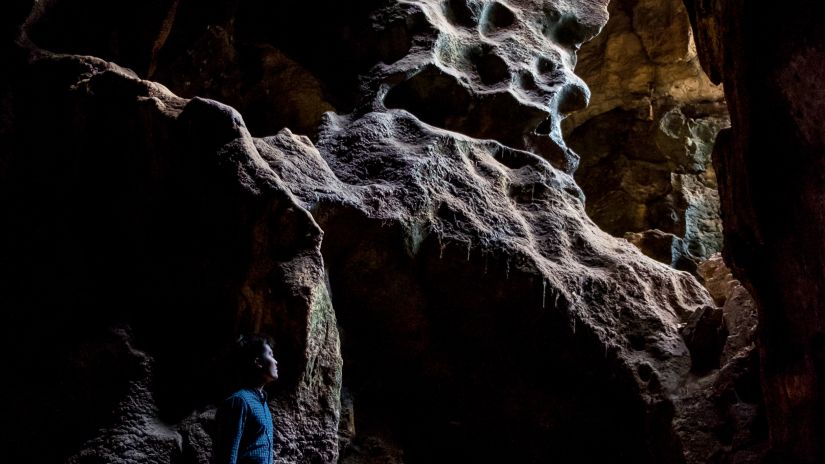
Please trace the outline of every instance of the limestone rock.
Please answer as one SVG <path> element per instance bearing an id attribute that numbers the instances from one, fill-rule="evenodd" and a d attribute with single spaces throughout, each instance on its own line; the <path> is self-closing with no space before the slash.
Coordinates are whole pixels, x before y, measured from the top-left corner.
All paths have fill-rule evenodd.
<path id="1" fill-rule="evenodd" d="M 645 418 L 632 433 L 615 435 L 604 442 L 604 453 L 629 453 L 642 459 L 648 451 L 664 457 L 677 451 L 665 447 L 639 452 L 645 427 L 668 428 L 663 395 L 679 386 L 689 367 L 689 356 L 673 324 L 694 310 L 693 304 L 709 301 L 685 274 L 670 276 L 666 268 L 641 257 L 632 247 L 603 233 L 585 218 L 573 181 L 537 156 L 427 127 L 405 112 L 387 111 L 356 117 L 331 116 L 321 131 L 317 151 L 288 132 L 258 141 L 258 150 L 326 230 L 325 245 L 331 288 L 344 333 L 345 381 L 355 397 L 355 414 L 367 430 L 382 422 L 396 440 L 408 442 L 426 434 L 428 441 L 407 445 L 404 456 L 440 460 L 482 459 L 491 455 L 499 459 L 529 460 L 549 456 L 564 460 L 580 455 L 594 460 L 602 451 L 584 451 L 580 436 L 614 415 L 641 414 Z M 623 387 L 609 394 L 592 392 L 592 384 L 610 379 Z M 527 374 L 535 365 L 547 366 L 555 375 Z M 399 425 L 383 415 L 388 410 L 405 418 Z M 468 390 L 467 379 L 485 379 Z M 597 421 L 584 420 L 572 411 L 588 411 L 585 416 Z M 642 409 L 625 410 L 619 404 L 635 404 Z M 478 452 L 472 443 L 492 443 Z M 454 336 L 461 340 L 460 348 L 452 347 Z M 358 235 L 346 231 L 357 223 Z M 657 292 L 644 291 L 653 281 Z M 357 282 L 372 282 L 366 289 Z"/>
<path id="2" fill-rule="evenodd" d="M 724 99 L 722 88 L 712 83 L 703 72 L 693 44 L 689 16 L 682 2 L 670 0 L 665 1 L 645 0 L 636 2 L 618 0 L 609 4 L 610 19 L 603 31 L 579 51 L 577 71 L 588 85 L 600 91 L 593 94 L 589 107 L 569 116 L 565 122 L 565 133 L 597 115 L 619 108 L 629 110 L 642 109 L 644 104 L 655 104 L 657 100 L 671 98 L 675 105 L 718 102 Z M 640 97 L 648 97 L 647 102 Z"/>
<path id="3" fill-rule="evenodd" d="M 695 266 L 692 261 L 684 259 L 685 251 L 684 241 L 673 234 L 663 232 L 657 229 L 653 229 L 638 233 L 626 233 L 624 238 L 636 246 L 646 255 L 661 262 L 668 264 L 677 269 L 693 272 L 695 271 Z"/>
<path id="4" fill-rule="evenodd" d="M 408 75 L 403 81 L 389 89 L 385 100 L 387 107 L 406 109 L 428 124 L 482 139 L 494 139 L 512 148 L 528 150 L 542 156 L 567 173 L 572 173 L 578 165 L 578 156 L 565 145 L 560 132 L 560 123 L 565 115 L 585 107 L 590 97 L 590 89 L 572 72 L 577 48 L 600 30 L 608 16 L 603 2 L 595 1 L 575 5 L 564 2 L 545 3 L 532 0 L 505 3 L 472 1 L 459 8 L 456 2 L 421 1 L 410 3 L 419 5 L 433 30 L 418 36 L 421 46 L 395 66 L 395 73 Z M 463 23 L 451 24 L 460 15 Z"/>
<path id="5" fill-rule="evenodd" d="M 662 257 L 666 263 L 681 263 L 679 268 L 695 272 L 695 264 L 722 249 L 721 225 L 714 173 L 709 161 L 716 133 L 729 123 L 721 87 L 714 86 L 703 73 L 695 52 L 687 14 L 681 1 L 617 1 L 610 3 L 610 19 L 603 32 L 580 50 L 577 71 L 594 91 L 588 108 L 570 115 L 562 124 L 568 144 L 583 158 L 576 178 L 587 196 L 587 211 L 598 225 L 616 236 L 658 229 L 682 239 L 683 245 L 677 257 Z"/>
<path id="6" fill-rule="evenodd" d="M 703 285 L 707 288 L 715 303 L 719 306 L 724 306 L 733 289 L 738 283 L 723 260 L 721 254 L 715 254 L 700 264 L 697 269 L 698 273 L 702 280 Z"/>
<path id="7" fill-rule="evenodd" d="M 153 359 L 132 347 L 129 334 L 123 329 L 115 329 L 110 335 L 110 346 L 103 345 L 104 349 L 108 349 L 116 356 L 115 362 L 124 364 L 131 363 L 134 367 L 134 377 L 130 378 L 115 408 L 111 413 L 113 422 L 96 436 L 83 444 L 82 449 L 65 461 L 70 464 L 97 461 L 112 463 L 148 462 L 153 463 L 167 462 L 171 457 L 179 455 L 183 445 L 181 435 L 158 419 L 151 388 Z M 91 363 L 100 360 L 91 358 Z"/>

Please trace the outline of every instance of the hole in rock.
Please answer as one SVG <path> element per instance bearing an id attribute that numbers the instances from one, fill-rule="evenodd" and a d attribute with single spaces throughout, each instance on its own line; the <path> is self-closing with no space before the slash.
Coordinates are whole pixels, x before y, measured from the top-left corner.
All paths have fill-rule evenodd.
<path id="1" fill-rule="evenodd" d="M 552 131 L 552 121 L 549 117 L 539 124 L 536 128 L 534 132 L 538 135 L 549 135 Z"/>
<path id="2" fill-rule="evenodd" d="M 516 75 L 516 82 L 518 86 L 527 91 L 534 91 L 539 88 L 534 77 L 532 72 L 525 69 L 520 69 Z"/>
<path id="3" fill-rule="evenodd" d="M 654 371 L 651 365 L 647 363 L 643 363 L 637 366 L 637 371 L 639 376 L 642 381 L 647 382 L 651 380 Z"/>
<path id="4" fill-rule="evenodd" d="M 556 60 L 544 57 L 539 57 L 536 63 L 536 66 L 539 73 L 543 75 L 551 75 L 555 73 L 559 70 L 559 63 L 562 58 L 558 56 Z"/>
<path id="5" fill-rule="evenodd" d="M 394 87 L 388 93 L 385 99 L 386 107 L 405 109 L 423 121 L 434 126 L 461 133 L 480 139 L 492 139 L 512 147 L 521 149 L 525 146 L 522 134 L 529 132 L 548 116 L 546 112 L 527 106 L 518 101 L 509 91 L 504 91 L 474 96 L 452 76 L 442 71 L 435 65 L 429 65 L 416 75 Z"/>
<path id="6" fill-rule="evenodd" d="M 493 85 L 510 79 L 510 72 L 506 62 L 501 57 L 497 55 L 491 50 L 483 50 L 482 52 L 471 55 L 471 59 L 482 82 L 486 85 Z"/>
<path id="7" fill-rule="evenodd" d="M 583 42 L 585 42 L 589 36 L 593 34 L 593 31 L 585 27 L 574 17 L 569 16 L 563 18 L 556 27 L 553 34 L 556 41 L 560 44 L 574 50 L 578 50 Z"/>
<path id="8" fill-rule="evenodd" d="M 444 5 L 445 15 L 449 21 L 455 25 L 471 28 L 476 26 L 475 15 L 467 3 L 467 0 L 447 0 Z"/>
<path id="9" fill-rule="evenodd" d="M 480 23 L 482 33 L 486 35 L 492 35 L 503 29 L 506 29 L 514 25 L 516 18 L 514 12 L 502 4 L 494 1 L 489 4 L 484 11 Z"/>

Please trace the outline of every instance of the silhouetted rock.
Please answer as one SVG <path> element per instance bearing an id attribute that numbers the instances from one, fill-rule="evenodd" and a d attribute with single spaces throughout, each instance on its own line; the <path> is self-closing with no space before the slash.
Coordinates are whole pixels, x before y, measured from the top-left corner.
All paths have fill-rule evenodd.
<path id="1" fill-rule="evenodd" d="M 772 449 L 778 462 L 816 463 L 825 461 L 825 449 L 821 441 L 825 428 L 825 294 L 825 247 L 822 240 L 825 223 L 822 212 L 825 137 L 822 131 L 823 99 L 818 97 L 825 58 L 822 53 L 825 37 L 819 19 L 825 11 L 819 2 L 792 2 L 784 7 L 781 21 L 777 19 L 776 10 L 768 7 L 751 8 L 743 2 L 687 2 L 702 64 L 714 81 L 724 83 L 733 126 L 719 134 L 713 157 L 719 183 L 722 217 L 725 222 L 725 260 L 757 303 L 760 325 L 758 345 Z M 776 153 L 782 155 L 781 169 L 775 162 Z"/>

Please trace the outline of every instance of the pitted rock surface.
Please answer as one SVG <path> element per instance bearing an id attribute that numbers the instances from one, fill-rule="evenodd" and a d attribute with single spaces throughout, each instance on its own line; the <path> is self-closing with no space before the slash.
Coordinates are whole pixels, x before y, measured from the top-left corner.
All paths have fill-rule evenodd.
<path id="1" fill-rule="evenodd" d="M 573 73 L 578 47 L 598 33 L 607 19 L 606 3 L 597 1 L 573 3 L 522 0 L 505 3 L 473 1 L 462 2 L 420 1 L 408 2 L 421 8 L 434 31 L 426 36 L 427 42 L 417 59 L 408 59 L 396 64 L 390 72 L 408 74 L 403 82 L 389 89 L 386 99 L 387 107 L 407 109 L 426 123 L 481 139 L 493 139 L 513 148 L 529 150 L 550 160 L 557 167 L 571 174 L 578 166 L 578 156 L 565 146 L 559 124 L 567 114 L 585 107 L 590 97 L 589 88 Z"/>

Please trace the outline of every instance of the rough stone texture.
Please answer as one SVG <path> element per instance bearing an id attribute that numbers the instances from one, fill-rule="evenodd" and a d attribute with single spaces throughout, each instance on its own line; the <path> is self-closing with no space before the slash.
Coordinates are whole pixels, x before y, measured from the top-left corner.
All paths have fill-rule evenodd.
<path id="1" fill-rule="evenodd" d="M 679 459 L 669 440 L 666 392 L 676 389 L 689 368 L 689 358 L 675 327 L 680 314 L 659 311 L 672 305 L 685 315 L 693 309 L 688 302 L 709 302 L 686 275 L 668 275 L 665 268 L 640 258 L 633 248 L 600 232 L 585 217 L 572 180 L 537 156 L 427 127 L 405 112 L 372 112 L 359 117 L 331 116 L 321 130 L 317 151 L 287 131 L 258 141 L 258 150 L 312 212 L 326 232 L 325 253 L 336 310 L 343 328 L 345 382 L 352 391 L 359 447 L 386 451 L 398 443 L 412 462 L 500 459 L 520 461 L 547 458 L 566 460 L 578 457 L 588 462 L 619 454 L 642 460 Z M 586 450 L 587 433 L 605 433 L 601 449 Z M 629 432 L 601 429 L 617 420 L 625 423 Z M 606 380 L 615 386 L 606 392 L 593 387 Z"/>
<path id="2" fill-rule="evenodd" d="M 762 377 L 772 447 L 777 462 L 816 463 L 825 461 L 825 448 L 821 438 L 825 432 L 825 294 L 825 247 L 822 240 L 825 224 L 822 207 L 825 196 L 825 168 L 823 126 L 823 99 L 819 97 L 825 62 L 825 34 L 819 21 L 825 10 L 820 2 L 793 1 L 783 6 L 781 20 L 777 20 L 777 9 L 742 2 L 687 2 L 696 31 L 697 45 L 704 65 L 712 79 L 723 81 L 731 116 L 731 129 L 720 133 L 714 153 L 714 165 L 718 175 L 725 234 L 724 259 L 758 304 L 760 324 L 759 343 Z M 781 164 L 776 164 L 777 154 L 781 154 Z"/>
<path id="3" fill-rule="evenodd" d="M 548 159 L 559 169 L 571 174 L 578 166 L 578 156 L 566 147 L 560 132 L 560 123 L 564 116 L 587 106 L 590 90 L 573 72 L 576 49 L 599 32 L 608 17 L 602 1 L 574 3 L 524 0 L 507 4 L 496 2 L 409 2 L 422 5 L 424 14 L 438 34 L 420 39 L 429 41 L 427 57 L 407 56 L 417 58 L 416 63 L 397 67 L 397 71 L 412 75 L 390 89 L 385 100 L 388 107 L 407 109 L 426 123 L 481 139 L 494 139 L 514 148 L 529 150 Z"/>
<path id="4" fill-rule="evenodd" d="M 2 448 L 12 462 L 103 462 L 174 462 L 182 455 L 202 453 L 204 440 L 181 439 L 200 435 L 182 429 L 185 417 L 219 399 L 223 389 L 214 359 L 237 330 L 259 330 L 274 335 L 284 376 L 274 400 L 281 462 L 333 462 L 337 454 L 337 427 L 341 364 L 335 319 L 330 306 L 320 250 L 322 231 L 256 153 L 240 115 L 229 107 L 207 99 L 181 100 L 159 84 L 140 80 L 118 66 L 90 57 L 65 56 L 32 50 L 28 64 L 17 63 L 12 78 L 11 125 L 3 133 L 0 209 L 3 213 L 0 303 L 3 309 L 4 362 L 12 368 L 5 387 L 14 400 L 4 417 L 4 430 L 18 431 Z M 113 325 L 131 327 L 128 343 L 100 342 Z"/>
<path id="5" fill-rule="evenodd" d="M 122 329 L 113 329 L 107 341 L 83 353 L 91 358 L 85 362 L 100 362 L 103 353 L 113 355 L 118 365 L 117 370 L 125 368 L 131 371 L 121 397 L 115 405 L 111 413 L 113 420 L 107 427 L 85 443 L 80 451 L 65 460 L 69 464 L 96 462 L 132 462 L 161 463 L 168 462 L 178 457 L 183 449 L 183 440 L 181 434 L 158 419 L 158 411 L 153 398 L 151 369 L 154 363 L 152 359 L 132 346 L 127 332 Z M 124 456 L 123 450 L 129 450 L 128 456 Z"/>
<path id="6" fill-rule="evenodd" d="M 25 353 L 51 353 L 33 334 L 60 335 L 60 387 L 75 402 L 46 427 L 58 439 L 47 460 L 136 462 L 139 455 L 164 462 L 206 462 L 210 449 L 211 401 L 221 392 L 212 369 L 221 344 L 239 330 L 258 329 L 275 335 L 284 377 L 274 394 L 279 462 L 403 462 L 709 462 L 708 449 L 723 449 L 725 437 L 706 427 L 719 416 L 706 389 L 696 389 L 691 356 L 678 328 L 713 300 L 693 277 L 646 258 L 627 242 L 604 233 L 585 215 L 582 193 L 571 176 L 578 157 L 562 143 L 561 117 L 586 104 L 590 90 L 571 72 L 577 48 L 602 28 L 608 16 L 605 1 L 416 2 L 229 2 L 205 13 L 182 0 L 157 3 L 131 18 L 95 1 L 43 3 L 31 16 L 6 89 L 0 163 L 0 210 L 10 226 L 2 230 L 0 275 L 5 341 Z M 18 423 L 7 447 L 18 462 L 39 437 L 28 434 L 40 416 L 56 408 L 33 400 L 47 397 L 49 357 L 11 359 L 11 393 L 22 400 L 2 420 Z M 238 111 L 211 99 L 181 99 L 159 84 L 137 78 L 151 75 L 193 92 L 234 94 L 242 113 L 249 110 L 265 137 L 252 137 Z M 98 339 L 114 325 L 131 327 L 111 354 Z M 305 81 L 294 101 L 277 104 L 294 81 Z M 302 43 L 310 24 L 321 35 L 321 47 Z M 278 95 L 255 111 L 258 92 L 270 88 Z M 83 368 L 96 349 L 109 364 Z M 130 370 L 111 368 L 131 359 L 141 367 Z M 93 53 L 136 70 L 130 70 L 80 53 Z M 348 390 L 343 421 L 339 413 L 343 386 Z M 282 125 L 305 128 L 307 137 Z M 44 51 L 59 46 L 65 56 Z"/>
<path id="7" fill-rule="evenodd" d="M 722 365 L 738 355 L 744 349 L 750 349 L 756 338 L 757 322 L 758 320 L 755 301 L 738 280 L 734 279 L 730 271 L 725 264 L 720 254 L 716 254 L 699 265 L 698 272 L 703 282 L 718 306 L 722 307 L 726 326 L 730 330 L 722 356 Z"/>
<path id="8" fill-rule="evenodd" d="M 576 177 L 587 197 L 587 211 L 598 225 L 613 235 L 667 233 L 674 239 L 673 254 L 662 253 L 646 245 L 643 249 L 653 251 L 649 256 L 683 270 L 695 272 L 695 264 L 721 249 L 722 237 L 714 172 L 710 164 L 710 155 L 716 133 L 728 124 L 722 89 L 712 84 L 702 71 L 694 47 L 687 14 L 681 0 L 615 0 L 610 3 L 610 19 L 603 32 L 580 49 L 577 71 L 593 90 L 590 107 L 570 115 L 562 124 L 568 144 L 583 158 Z"/>
<path id="9" fill-rule="evenodd" d="M 699 265 L 698 272 L 719 308 L 708 306 L 696 312 L 681 330 L 691 351 L 693 376 L 676 402 L 689 413 L 676 422 L 676 427 L 685 427 L 693 431 L 687 438 L 692 443 L 687 449 L 688 462 L 707 463 L 765 463 L 768 442 L 764 403 L 759 381 L 759 359 L 755 344 L 757 318 L 754 300 L 731 274 L 718 253 Z"/>
<path id="10" fill-rule="evenodd" d="M 721 254 L 717 253 L 701 263 L 697 268 L 697 273 L 706 289 L 707 289 L 717 306 L 724 306 L 734 287 L 739 284 L 732 274 L 722 258 Z"/>
<path id="11" fill-rule="evenodd" d="M 641 109 L 646 102 L 648 111 L 655 102 L 669 97 L 675 103 L 689 104 L 719 102 L 724 99 L 722 88 L 710 81 L 702 70 L 693 42 L 688 15 L 683 4 L 677 1 L 640 0 L 635 2 L 616 0 L 609 5 L 610 20 L 600 34 L 579 49 L 577 71 L 595 91 L 587 108 L 569 116 L 565 122 L 566 130 L 580 126 L 584 121 L 617 108 L 630 110 Z M 648 97 L 646 101 L 639 101 L 641 97 Z"/>

